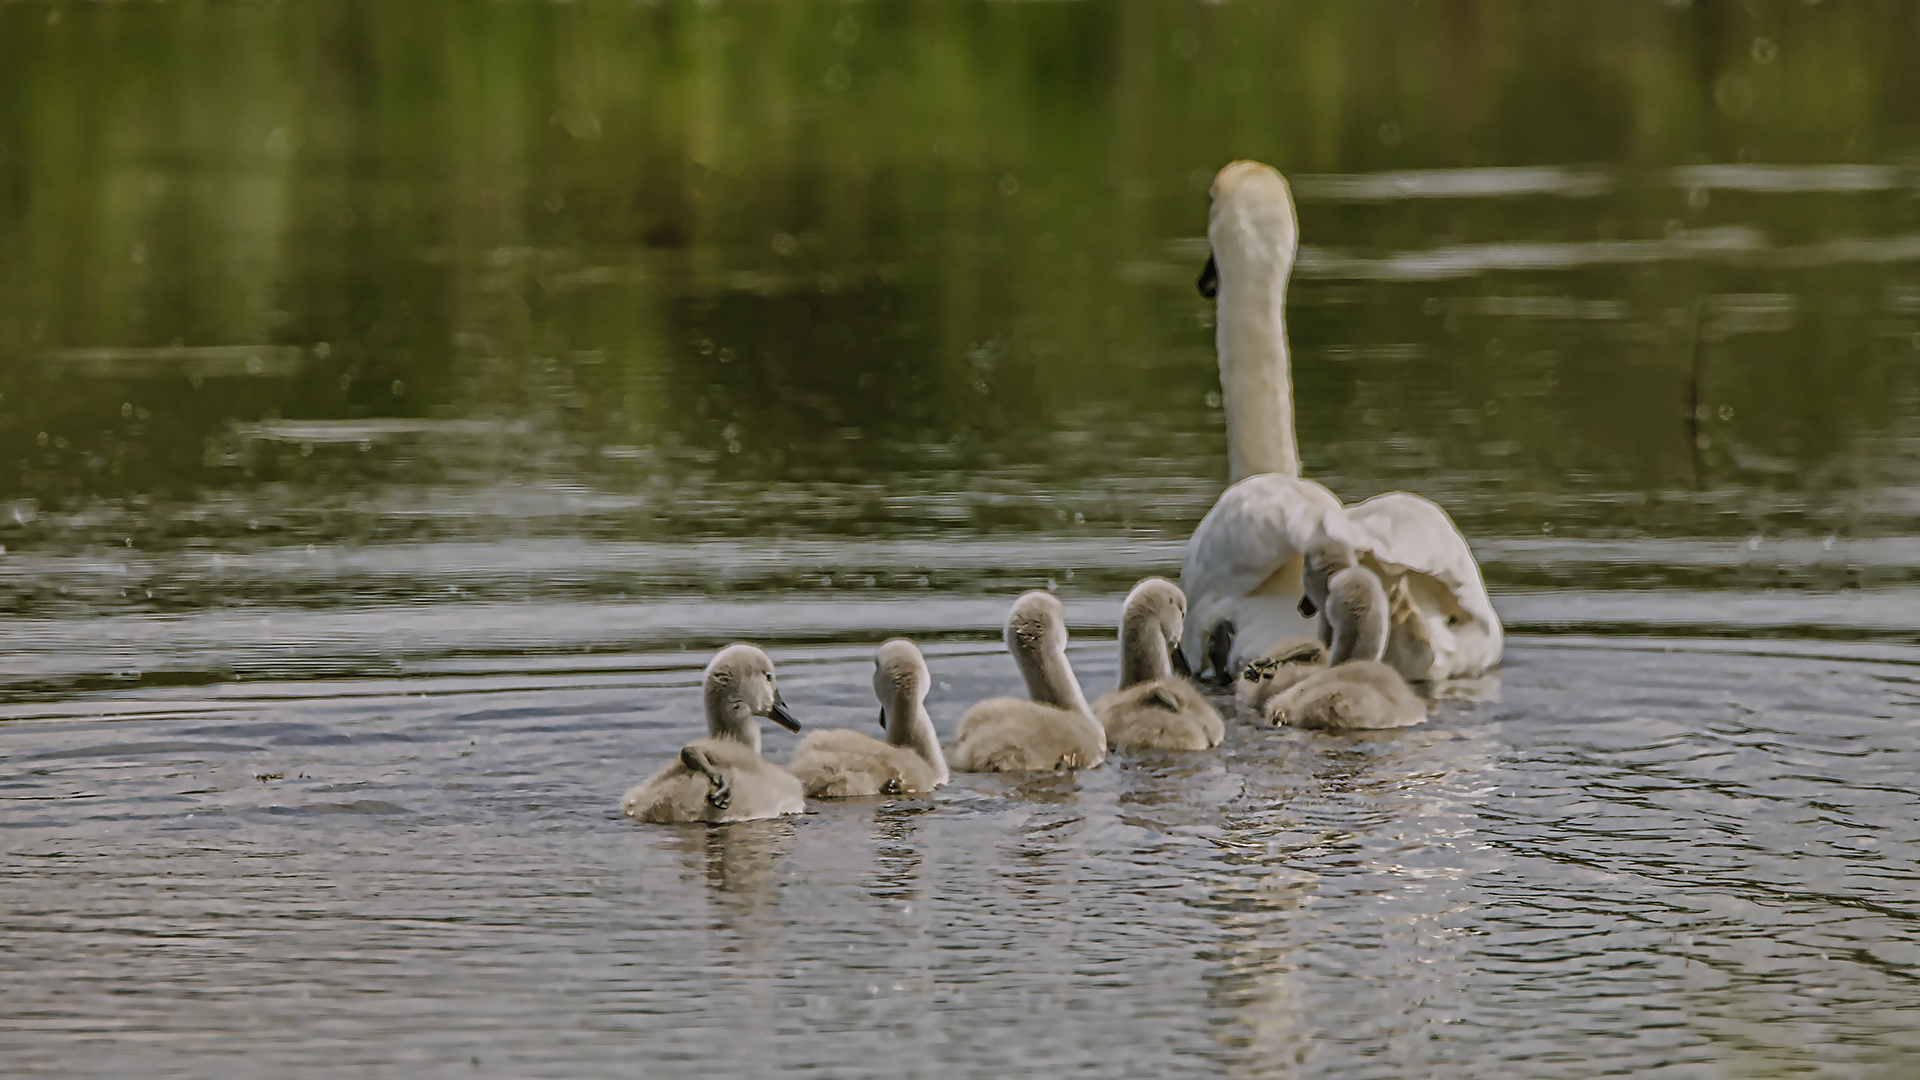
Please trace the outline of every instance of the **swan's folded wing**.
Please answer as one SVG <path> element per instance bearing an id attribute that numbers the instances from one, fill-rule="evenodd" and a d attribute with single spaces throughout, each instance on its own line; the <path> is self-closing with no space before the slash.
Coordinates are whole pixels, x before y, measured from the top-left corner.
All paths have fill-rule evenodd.
<path id="1" fill-rule="evenodd" d="M 1227 489 L 1193 532 L 1186 549 L 1180 584 L 1190 603 L 1182 643 L 1189 656 L 1204 655 L 1203 642 L 1215 619 L 1215 610 L 1248 595 L 1308 547 L 1329 538 L 1364 546 L 1364 541 L 1351 528 L 1336 496 L 1315 482 L 1277 474 L 1263 474 L 1247 478 Z"/>
<path id="2" fill-rule="evenodd" d="M 1405 492 L 1387 492 L 1345 509 L 1349 521 L 1367 536 L 1354 545 L 1369 550 L 1389 575 L 1411 572 L 1433 578 L 1448 591 L 1466 614 L 1498 633 L 1500 624 L 1467 541 L 1442 508 L 1423 497 Z"/>

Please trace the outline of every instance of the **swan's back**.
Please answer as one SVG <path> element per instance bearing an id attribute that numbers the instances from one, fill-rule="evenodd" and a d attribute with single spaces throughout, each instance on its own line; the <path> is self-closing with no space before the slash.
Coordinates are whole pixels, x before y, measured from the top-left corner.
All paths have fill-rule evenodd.
<path id="1" fill-rule="evenodd" d="M 1397 728 L 1422 723 L 1426 717 L 1426 706 L 1396 670 L 1380 661 L 1353 660 L 1322 671 L 1270 699 L 1265 714 L 1270 722 L 1312 729 L 1345 730 Z"/>
<path id="2" fill-rule="evenodd" d="M 1465 538 L 1445 510 L 1424 497 L 1405 492 L 1386 492 L 1346 509 L 1351 520 L 1369 534 L 1365 559 L 1395 595 L 1395 627 L 1386 659 L 1408 679 L 1436 679 L 1476 675 L 1501 662 L 1504 630 L 1489 598 L 1479 567 Z"/>
<path id="3" fill-rule="evenodd" d="M 1183 680 L 1167 679 L 1145 682 L 1102 696 L 1094 705 L 1095 715 L 1104 725 L 1109 749 L 1203 750 L 1219 745 L 1225 736 L 1224 720 L 1203 695 Z"/>
<path id="4" fill-rule="evenodd" d="M 956 771 L 979 772 L 1090 768 L 1104 761 L 1104 739 L 1095 737 L 1092 717 L 1019 698 L 1000 697 L 976 703 L 962 718 L 957 739 L 947 753 L 949 766 Z"/>
<path id="5" fill-rule="evenodd" d="M 691 769 L 679 757 L 626 794 L 622 801 L 623 813 L 637 821 L 651 823 L 739 821 L 804 812 L 804 794 L 800 783 L 792 774 L 766 761 L 751 748 L 734 740 L 705 738 L 687 744 L 704 752 L 709 760 L 731 780 L 730 800 L 725 808 L 715 807 L 707 800 L 712 788 L 707 777 Z"/>
<path id="6" fill-rule="evenodd" d="M 832 729 L 813 732 L 798 745 L 789 767 L 809 798 L 832 798 L 933 791 L 943 781 L 931 764 L 913 751 L 850 729 Z"/>
<path id="7" fill-rule="evenodd" d="M 1318 483 L 1289 476 L 1260 473 L 1227 488 L 1195 529 L 1185 550 L 1180 585 L 1189 603 L 1181 647 L 1191 659 L 1207 656 L 1206 638 L 1221 621 L 1235 624 L 1231 662 L 1234 670 L 1283 639 L 1314 633 L 1314 622 L 1298 614 L 1302 554 L 1316 543 L 1352 537 L 1338 499 Z"/>

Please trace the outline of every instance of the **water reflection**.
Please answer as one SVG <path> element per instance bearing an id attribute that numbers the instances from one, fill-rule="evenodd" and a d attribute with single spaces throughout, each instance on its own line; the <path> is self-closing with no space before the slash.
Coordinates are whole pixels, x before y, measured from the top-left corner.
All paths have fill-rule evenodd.
<path id="1" fill-rule="evenodd" d="M 1908 14 L 1769 7 L 1732 18 L 1711 5 L 1601 17 L 1571 9 L 1501 15 L 1469 2 L 1393 14 L 1386 41 L 1368 4 L 1326 19 L 1302 9 L 909 16 L 527 5 L 462 22 L 327 3 L 302 13 L 72 10 L 50 24 L 35 7 L 9 7 L 1 123 L 18 149 L 0 175 L 0 356 L 0 485 L 44 516 L 8 532 L 13 549 L 57 544 L 49 511 L 154 498 L 140 541 L 158 546 L 257 539 L 201 511 L 216 492 L 269 502 L 282 540 L 358 539 L 384 519 L 301 511 L 346 487 L 396 483 L 501 498 L 485 481 L 649 493 L 646 505 L 595 520 L 605 534 L 677 538 L 788 527 L 826 535 L 942 526 L 1049 533 L 1067 520 L 1103 531 L 1179 532 L 1186 512 L 1087 485 L 1215 476 L 1219 432 L 1204 306 L 1190 291 L 1207 174 L 1226 157 L 1254 151 L 1296 174 L 1305 238 L 1294 321 L 1304 451 L 1312 473 L 1357 496 L 1406 484 L 1444 501 L 1475 536 L 1576 531 L 1885 533 L 1905 519 L 1897 508 L 1844 493 L 1909 487 L 1916 274 L 1914 183 L 1901 133 L 1911 76 L 1861 43 L 1900 39 Z M 1714 317 L 1700 431 L 1711 498 L 1697 499 L 1683 406 L 1696 305 L 1772 296 L 1774 314 Z M 1067 508 L 1004 494 L 957 515 L 904 514 L 883 492 L 933 479 L 946 493 L 1037 486 L 1075 501 Z M 829 515 L 760 513 L 752 496 L 770 485 L 871 484 Z M 1405 41 L 1399 77 L 1381 81 L 1337 62 Z M 1604 313 L 1594 334 L 1569 335 L 1547 309 Z M 176 86 L 179 107 L 91 87 Z M 675 507 L 731 479 L 749 483 L 690 514 Z M 1872 73 L 1844 87 L 1817 74 L 1835 64 Z M 249 40 L 249 64 L 209 63 Z M 938 40 L 950 60 L 919 63 Z"/>
<path id="2" fill-rule="evenodd" d="M 792 831 L 774 820 L 672 829 L 668 843 L 686 858 L 686 865 L 700 874 L 717 893 L 726 894 L 739 903 L 738 914 L 742 916 L 762 915 L 772 899 L 778 861 L 790 851 Z"/>

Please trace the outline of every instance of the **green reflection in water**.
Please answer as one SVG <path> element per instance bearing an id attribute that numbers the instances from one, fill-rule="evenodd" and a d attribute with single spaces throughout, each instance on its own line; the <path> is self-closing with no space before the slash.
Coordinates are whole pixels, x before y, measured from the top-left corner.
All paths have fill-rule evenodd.
<path id="1" fill-rule="evenodd" d="M 34 545 L 86 507 L 134 508 L 96 531 L 187 536 L 228 526 L 142 510 L 239 495 L 243 518 L 304 536 L 411 534 L 353 499 L 375 483 L 454 489 L 555 481 L 644 496 L 583 526 L 615 535 L 1056 528 L 1066 522 L 1180 537 L 1225 474 L 1208 305 L 1194 294 L 1211 171 L 1236 155 L 1271 160 L 1297 179 L 1306 242 L 1292 316 L 1307 468 L 1350 498 L 1401 485 L 1441 498 L 1474 534 L 1893 530 L 1910 515 L 1920 333 L 1920 75 L 1906 59 L 1920 15 L 1904 5 L 1457 4 L 1316 5 L 194 5 L 0 6 L 0 483 L 16 509 L 12 543 Z M 1683 414 L 1697 341 L 1702 370 L 1697 448 Z"/>

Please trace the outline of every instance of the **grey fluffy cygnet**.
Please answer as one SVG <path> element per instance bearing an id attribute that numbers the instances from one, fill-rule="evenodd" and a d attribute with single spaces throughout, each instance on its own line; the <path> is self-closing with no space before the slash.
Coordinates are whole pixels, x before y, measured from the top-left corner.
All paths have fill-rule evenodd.
<path id="1" fill-rule="evenodd" d="M 949 772 L 933 723 L 923 704 L 932 682 L 925 658 L 911 641 L 894 638 L 881 645 L 876 654 L 873 688 L 881 706 L 880 723 L 886 736 L 885 742 L 865 733 L 846 729 L 816 730 L 801 742 L 788 766 L 811 799 L 929 792 L 949 781 Z"/>
<path id="2" fill-rule="evenodd" d="M 1273 696 L 1326 669 L 1328 650 L 1321 641 L 1311 637 L 1293 636 L 1282 640 L 1242 667 L 1235 679 L 1235 696 L 1244 716 L 1261 716 L 1266 704 Z"/>
<path id="3" fill-rule="evenodd" d="M 1003 640 L 1018 663 L 1031 699 L 999 697 L 977 703 L 963 715 L 957 738 L 947 753 L 954 771 L 979 772 L 1092 768 L 1105 760 L 1106 732 L 1092 713 L 1066 658 L 1067 634 L 1062 604 L 1049 593 L 1037 591 L 1023 594 L 1010 609 Z"/>
<path id="4" fill-rule="evenodd" d="M 1330 646 L 1329 668 L 1306 678 L 1268 700 L 1265 714 L 1271 723 L 1310 728 L 1341 730 L 1394 728 L 1418 724 L 1426 718 L 1426 706 L 1395 669 L 1381 661 L 1389 635 L 1389 600 L 1377 575 L 1357 563 L 1350 549 L 1329 543 L 1308 551 L 1303 581 L 1302 614 L 1319 613 L 1322 638 Z"/>
<path id="5" fill-rule="evenodd" d="M 626 794 L 622 802 L 623 813 L 637 821 L 654 823 L 739 821 L 804 812 L 804 799 L 800 782 L 791 774 L 761 757 L 758 717 L 766 716 L 795 733 L 801 729 L 777 691 L 772 662 L 762 650 L 749 644 L 733 644 L 718 652 L 706 668 L 703 687 L 709 736 L 687 744 L 675 761 Z"/>
<path id="6" fill-rule="evenodd" d="M 1187 665 L 1177 649 L 1184 629 L 1186 602 L 1184 594 L 1171 582 L 1155 577 L 1142 580 L 1130 593 L 1123 606 L 1119 635 L 1121 658 L 1119 689 L 1096 700 L 1093 711 L 1104 726 L 1109 749 L 1203 750 L 1219 745 L 1226 733 L 1221 716 L 1183 676 Z"/>

